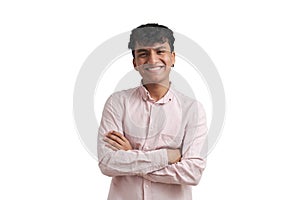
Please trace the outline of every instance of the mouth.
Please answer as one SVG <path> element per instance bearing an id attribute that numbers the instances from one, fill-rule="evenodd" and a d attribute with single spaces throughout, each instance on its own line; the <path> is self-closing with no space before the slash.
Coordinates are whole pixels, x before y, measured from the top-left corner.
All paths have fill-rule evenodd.
<path id="1" fill-rule="evenodd" d="M 143 68 L 146 70 L 152 72 L 156 72 L 160 70 L 166 66 L 157 66 L 155 67 L 149 67 Z"/>

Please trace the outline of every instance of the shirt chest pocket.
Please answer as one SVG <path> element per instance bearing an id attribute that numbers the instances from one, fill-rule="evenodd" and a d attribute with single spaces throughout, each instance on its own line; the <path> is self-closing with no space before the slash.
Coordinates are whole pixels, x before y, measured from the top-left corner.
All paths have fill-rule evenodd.
<path id="1" fill-rule="evenodd" d="M 183 137 L 182 138 L 181 134 L 177 134 L 177 135 L 165 133 L 161 133 L 158 137 L 157 146 L 157 148 L 181 148 L 182 141 Z"/>

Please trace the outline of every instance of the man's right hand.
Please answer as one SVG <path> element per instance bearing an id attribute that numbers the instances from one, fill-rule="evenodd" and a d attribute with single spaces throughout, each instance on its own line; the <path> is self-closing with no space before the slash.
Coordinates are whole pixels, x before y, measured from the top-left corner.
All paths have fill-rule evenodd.
<path id="1" fill-rule="evenodd" d="M 167 149 L 168 161 L 169 164 L 173 164 L 179 162 L 181 160 L 181 156 L 180 151 L 179 149 Z"/>

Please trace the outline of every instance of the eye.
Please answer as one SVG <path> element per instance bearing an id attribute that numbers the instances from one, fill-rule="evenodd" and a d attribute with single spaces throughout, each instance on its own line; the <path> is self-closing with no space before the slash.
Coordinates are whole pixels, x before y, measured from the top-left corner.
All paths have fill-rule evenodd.
<path id="1" fill-rule="evenodd" d="M 145 53 L 140 53 L 139 52 L 138 57 L 143 58 L 147 56 L 147 54 Z"/>
<path id="2" fill-rule="evenodd" d="M 160 55 L 165 53 L 165 50 L 158 50 L 157 53 L 158 54 Z"/>

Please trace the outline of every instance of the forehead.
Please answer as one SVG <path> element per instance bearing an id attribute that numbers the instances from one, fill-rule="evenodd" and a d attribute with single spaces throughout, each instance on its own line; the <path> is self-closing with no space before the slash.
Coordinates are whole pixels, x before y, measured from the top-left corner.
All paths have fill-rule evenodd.
<path id="1" fill-rule="evenodd" d="M 163 42 L 165 43 L 156 43 L 149 45 L 145 45 L 138 43 L 136 43 L 134 51 L 135 50 L 146 50 L 155 49 L 159 49 L 163 48 L 169 50 L 170 50 L 170 46 L 168 42 Z"/>

